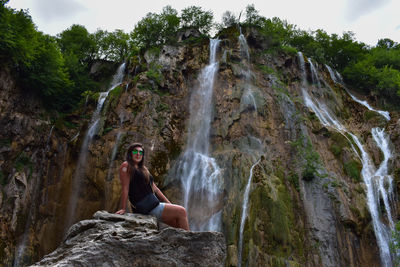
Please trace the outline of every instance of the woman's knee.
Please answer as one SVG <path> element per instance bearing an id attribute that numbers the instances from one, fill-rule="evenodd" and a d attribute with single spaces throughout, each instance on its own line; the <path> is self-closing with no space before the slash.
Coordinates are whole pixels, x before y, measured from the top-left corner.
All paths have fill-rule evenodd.
<path id="1" fill-rule="evenodd" d="M 177 206 L 179 207 L 178 209 L 178 213 L 179 217 L 186 217 L 187 215 L 186 209 L 182 206 Z"/>

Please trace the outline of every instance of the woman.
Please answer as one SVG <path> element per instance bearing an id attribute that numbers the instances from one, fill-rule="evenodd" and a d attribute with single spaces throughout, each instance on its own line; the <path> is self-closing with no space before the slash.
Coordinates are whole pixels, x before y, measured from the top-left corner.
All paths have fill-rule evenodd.
<path id="1" fill-rule="evenodd" d="M 185 208 L 181 206 L 172 204 L 164 195 L 155 184 L 152 176 L 144 165 L 144 150 L 143 145 L 139 143 L 135 143 L 128 148 L 126 156 L 126 161 L 122 163 L 119 170 L 119 174 L 122 187 L 121 198 L 121 209 L 116 212 L 118 214 L 124 214 L 126 211 L 126 205 L 128 196 L 132 205 L 137 208 L 142 204 L 151 202 L 150 206 L 156 206 L 149 211 L 142 211 L 141 213 L 154 215 L 163 222 L 171 226 L 184 229 L 189 230 L 188 220 Z M 155 198 L 149 194 L 153 194 L 154 193 L 161 202 L 158 201 L 153 199 L 148 201 L 147 198 Z M 157 203 L 152 202 L 157 201 Z"/>

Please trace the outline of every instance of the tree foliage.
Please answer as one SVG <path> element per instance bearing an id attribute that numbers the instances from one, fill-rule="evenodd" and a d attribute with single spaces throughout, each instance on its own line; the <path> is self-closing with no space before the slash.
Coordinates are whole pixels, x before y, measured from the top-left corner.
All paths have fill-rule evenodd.
<path id="1" fill-rule="evenodd" d="M 125 33 L 121 30 L 118 29 L 113 32 L 110 32 L 99 29 L 92 36 L 94 42 L 97 46 L 96 53 L 96 58 L 101 59 L 120 62 L 124 61 L 128 55 L 130 51 L 129 34 Z"/>
<path id="2" fill-rule="evenodd" d="M 91 35 L 83 25 L 73 25 L 55 37 L 49 36 L 37 31 L 28 12 L 24 10 L 17 11 L 6 6 L 8 0 L 0 0 L 0 65 L 15 74 L 24 85 L 24 90 L 38 93 L 48 105 L 61 110 L 71 110 L 79 101 L 83 91 L 97 91 L 99 87 L 89 75 L 91 65 L 97 60 L 122 61 L 128 57 L 137 54 L 140 49 L 144 50 L 176 42 L 178 31 L 185 28 L 194 28 L 204 35 L 209 34 L 213 24 L 213 15 L 211 11 L 204 11 L 201 7 L 190 6 L 182 10 L 180 17 L 177 11 L 170 6 L 165 6 L 160 13 L 149 13 L 137 23 L 129 35 L 121 30 L 110 32 L 99 29 Z M 241 26 L 256 28 L 263 37 L 264 46 L 270 50 L 287 52 L 300 51 L 318 62 L 327 64 L 342 73 L 347 84 L 366 93 L 382 97 L 393 103 L 400 103 L 400 44 L 388 38 L 379 40 L 375 47 L 370 47 L 361 42 L 356 42 L 353 32 L 345 32 L 340 36 L 336 34 L 329 34 L 321 29 L 310 31 L 299 30 L 296 26 L 278 18 L 266 18 L 260 15 L 254 5 L 247 5 L 245 13 L 245 19 Z M 240 20 L 232 12 L 226 11 L 222 18 L 222 22 L 216 26 L 220 29 L 238 25 Z"/>
<path id="3" fill-rule="evenodd" d="M 25 92 L 29 91 L 37 94 L 42 97 L 46 105 L 52 107 L 62 105 L 62 108 L 67 108 L 70 103 L 62 99 L 65 92 L 68 92 L 72 84 L 67 72 L 65 65 L 65 61 L 54 38 L 37 31 L 28 13 L 23 10 L 18 11 L 4 6 L 8 1 L 2 1 L 0 8 L 0 50 L 1 66 L 7 68 L 16 76 Z"/>
<path id="4" fill-rule="evenodd" d="M 180 19 L 177 14 L 176 10 L 169 6 L 165 6 L 161 14 L 149 13 L 142 19 L 137 23 L 134 29 L 130 34 L 134 44 L 142 48 L 149 48 L 172 42 L 174 38 L 179 27 Z"/>
<path id="5" fill-rule="evenodd" d="M 387 38 L 379 40 L 375 47 L 370 47 L 363 43 L 356 41 L 354 33 L 350 32 L 345 32 L 340 36 L 336 34 L 330 35 L 320 28 L 314 31 L 307 31 L 301 30 L 283 20 L 276 18 L 268 19 L 264 17 L 260 16 L 253 4 L 246 7 L 246 19 L 242 25 L 250 27 L 256 27 L 264 35 L 270 49 L 283 49 L 288 46 L 293 47 L 307 56 L 312 58 L 318 62 L 329 65 L 342 73 L 347 84 L 360 91 L 377 96 L 381 97 L 394 106 L 399 106 L 400 100 L 400 45 L 394 41 Z"/>
<path id="6" fill-rule="evenodd" d="M 90 63 L 95 58 L 96 50 L 96 44 L 90 34 L 84 26 L 75 24 L 69 28 L 58 35 L 58 40 L 57 40 L 63 54 L 67 55 L 71 55 L 75 56 L 82 65 Z"/>
<path id="7" fill-rule="evenodd" d="M 186 28 L 193 28 L 198 29 L 200 33 L 206 35 L 210 32 L 212 25 L 213 18 L 213 14 L 212 11 L 203 11 L 201 7 L 193 6 L 188 7 L 182 10 L 181 19 L 181 27 Z"/>

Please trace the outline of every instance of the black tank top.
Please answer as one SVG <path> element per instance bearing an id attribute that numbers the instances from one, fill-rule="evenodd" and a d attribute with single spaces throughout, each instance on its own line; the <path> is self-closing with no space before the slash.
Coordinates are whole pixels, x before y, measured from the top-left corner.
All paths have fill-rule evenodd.
<path id="1" fill-rule="evenodd" d="M 133 169 L 133 176 L 132 174 L 130 178 L 129 189 L 129 194 L 128 192 L 130 202 L 134 205 L 138 202 L 144 197 L 148 194 L 153 192 L 151 187 L 154 180 L 154 179 L 150 173 L 150 179 L 149 183 L 146 183 L 146 179 L 144 174 L 143 173 L 143 172 L 138 169 Z"/>

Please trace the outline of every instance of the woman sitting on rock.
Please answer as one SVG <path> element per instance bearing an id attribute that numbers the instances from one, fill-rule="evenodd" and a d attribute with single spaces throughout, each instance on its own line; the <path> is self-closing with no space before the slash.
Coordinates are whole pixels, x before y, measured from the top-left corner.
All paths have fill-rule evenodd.
<path id="1" fill-rule="evenodd" d="M 136 143 L 129 147 L 127 151 L 126 160 L 121 165 L 119 171 L 119 175 L 122 187 L 121 198 L 121 209 L 116 212 L 118 214 L 124 214 L 126 211 L 126 205 L 128 196 L 131 203 L 134 207 L 136 211 L 142 214 L 150 214 L 156 216 L 157 219 L 171 226 L 184 229 L 189 230 L 188 220 L 185 208 L 181 206 L 172 204 L 169 201 L 155 184 L 152 176 L 144 165 L 144 156 L 145 152 L 142 144 Z"/>

